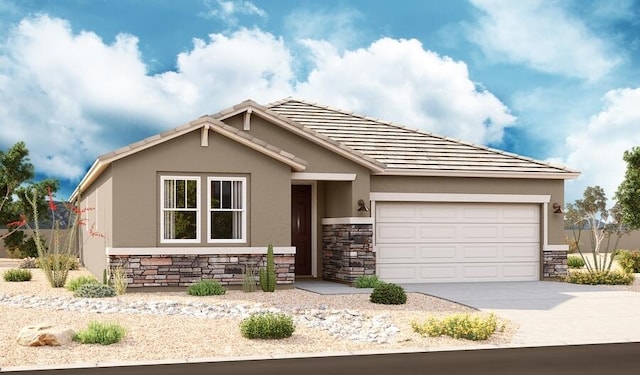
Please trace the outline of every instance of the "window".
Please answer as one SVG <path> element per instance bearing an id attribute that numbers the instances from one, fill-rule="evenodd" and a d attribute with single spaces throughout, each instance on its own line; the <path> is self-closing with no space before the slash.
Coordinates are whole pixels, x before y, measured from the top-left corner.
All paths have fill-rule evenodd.
<path id="1" fill-rule="evenodd" d="M 208 195 L 209 199 L 208 208 L 209 212 L 208 219 L 208 242 L 223 242 L 227 243 L 240 242 L 244 242 L 246 238 L 246 178 L 213 177 L 208 177 Z"/>
<path id="2" fill-rule="evenodd" d="M 200 180 L 198 177 L 163 177 L 161 179 L 161 216 L 161 242 L 168 243 L 194 243 L 200 241 L 200 206 L 199 202 Z"/>

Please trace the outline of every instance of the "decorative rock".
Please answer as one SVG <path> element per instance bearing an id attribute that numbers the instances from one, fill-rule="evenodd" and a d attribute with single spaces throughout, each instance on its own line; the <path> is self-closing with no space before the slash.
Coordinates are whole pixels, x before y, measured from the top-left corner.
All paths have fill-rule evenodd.
<path id="1" fill-rule="evenodd" d="M 17 343 L 24 346 L 58 346 L 70 344 L 75 333 L 70 327 L 58 327 L 48 324 L 38 324 L 40 325 L 35 325 L 23 327 L 20 331 L 17 338 Z"/>

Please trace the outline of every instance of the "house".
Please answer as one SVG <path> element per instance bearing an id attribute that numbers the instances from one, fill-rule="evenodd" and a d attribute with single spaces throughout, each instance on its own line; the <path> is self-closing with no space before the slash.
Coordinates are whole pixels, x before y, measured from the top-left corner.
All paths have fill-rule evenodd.
<path id="1" fill-rule="evenodd" d="M 85 228 L 80 230 L 79 239 L 82 263 L 93 273 L 100 276 L 105 268 L 120 264 L 129 272 L 130 287 L 184 286 L 204 278 L 215 278 L 225 285 L 240 284 L 246 265 L 261 266 L 268 243 L 273 243 L 279 284 L 293 284 L 296 278 L 311 277 L 349 283 L 361 275 L 377 274 L 383 280 L 397 283 L 538 280 L 566 275 L 566 248 L 562 215 L 553 212 L 553 203 L 564 205 L 564 180 L 578 177 L 580 172 L 513 154 L 440 136 L 305 101 L 289 98 L 264 106 L 249 100 L 214 114 L 203 116 L 183 125 L 98 157 L 70 197 L 89 212 L 89 219 L 105 237 L 91 237 Z"/>

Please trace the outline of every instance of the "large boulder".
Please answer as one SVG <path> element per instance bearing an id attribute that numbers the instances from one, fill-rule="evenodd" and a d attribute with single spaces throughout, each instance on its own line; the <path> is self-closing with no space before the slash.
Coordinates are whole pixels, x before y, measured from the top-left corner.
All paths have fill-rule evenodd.
<path id="1" fill-rule="evenodd" d="M 32 325 L 23 327 L 18 334 L 17 343 L 24 346 L 61 346 L 70 344 L 75 333 L 74 330 L 68 327 L 60 327 L 49 324 L 40 324 L 38 325 Z"/>

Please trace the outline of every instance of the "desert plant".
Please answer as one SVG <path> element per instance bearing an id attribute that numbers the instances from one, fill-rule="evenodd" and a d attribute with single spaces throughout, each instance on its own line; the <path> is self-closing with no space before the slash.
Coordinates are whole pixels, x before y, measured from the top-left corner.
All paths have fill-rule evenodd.
<path id="1" fill-rule="evenodd" d="M 126 291 L 128 286 L 127 275 L 122 266 L 118 265 L 113 270 L 112 274 L 111 281 L 118 295 L 123 295 Z"/>
<path id="2" fill-rule="evenodd" d="M 615 249 L 621 236 L 628 233 L 629 229 L 623 221 L 623 210 L 618 204 L 607 210 L 607 199 L 603 189 L 599 186 L 588 186 L 583 193 L 583 199 L 578 199 L 572 204 L 567 204 L 565 215 L 565 226 L 571 228 L 573 233 L 572 243 L 582 259 L 585 261 L 585 265 L 588 272 L 600 273 L 610 271 L 613 263 L 613 256 L 609 249 Z M 591 246 L 591 253 L 590 262 L 586 262 L 586 256 L 580 246 L 580 238 L 583 229 L 587 229 Z"/>
<path id="3" fill-rule="evenodd" d="M 413 321 L 411 325 L 414 331 L 422 335 L 427 335 L 433 337 L 445 335 L 458 339 L 460 338 L 477 341 L 487 339 L 495 332 L 498 327 L 497 317 L 492 313 L 488 315 L 474 315 L 468 314 L 455 314 L 447 316 L 441 319 L 434 317 L 430 317 L 421 323 Z"/>
<path id="4" fill-rule="evenodd" d="M 86 276 L 82 275 L 84 276 L 78 276 L 74 278 L 67 281 L 65 285 L 66 289 L 72 292 L 74 292 L 80 287 L 83 285 L 92 283 L 95 284 L 99 284 L 99 281 L 93 276 Z"/>
<path id="5" fill-rule="evenodd" d="M 617 250 L 616 253 L 615 258 L 620 266 L 625 272 L 632 273 L 636 273 L 640 272 L 640 251 L 636 250 L 631 251 L 625 250 Z"/>
<path id="6" fill-rule="evenodd" d="M 77 270 L 79 267 L 79 261 L 75 256 L 66 254 L 50 254 L 42 257 L 35 258 L 35 263 L 38 268 L 43 268 L 43 264 L 51 270 L 58 269 L 62 269 L 66 268 L 69 270 Z"/>
<path id="7" fill-rule="evenodd" d="M 276 284 L 276 277 L 274 257 L 272 244 L 268 245 L 266 260 L 266 267 L 259 268 L 259 280 L 261 288 L 263 292 L 274 292 Z"/>
<path id="8" fill-rule="evenodd" d="M 359 288 L 374 288 L 379 285 L 385 282 L 382 282 L 384 281 L 377 279 L 379 278 L 375 275 L 362 275 L 358 277 L 357 277 L 354 282 L 354 287 Z"/>
<path id="9" fill-rule="evenodd" d="M 195 283 L 188 287 L 187 291 L 188 295 L 199 296 L 224 295 L 226 293 L 226 289 L 222 285 L 216 281 L 211 279 L 207 279 Z"/>
<path id="10" fill-rule="evenodd" d="M 282 313 L 274 313 L 269 312 L 265 313 L 255 313 L 241 321 L 240 325 L 242 337 L 252 339 L 279 339 L 289 337 L 293 334 L 295 327 L 293 320 L 289 315 Z"/>
<path id="11" fill-rule="evenodd" d="M 585 266 L 585 262 L 581 257 L 573 256 L 568 256 L 567 259 L 567 266 L 574 269 L 581 268 Z"/>
<path id="12" fill-rule="evenodd" d="M 634 281 L 634 275 L 631 273 L 616 271 L 595 271 L 587 272 L 576 270 L 574 271 L 570 271 L 565 279 L 566 282 L 577 284 L 604 285 L 631 285 Z"/>
<path id="13" fill-rule="evenodd" d="M 244 293 L 245 292 L 254 292 L 256 289 L 255 273 L 252 265 L 248 264 L 247 263 L 243 277 L 243 281 L 242 285 Z"/>
<path id="14" fill-rule="evenodd" d="M 93 321 L 89 323 L 87 328 L 76 333 L 73 338 L 73 341 L 79 342 L 83 344 L 93 344 L 108 345 L 118 343 L 126 335 L 126 329 L 118 324 L 114 323 L 102 323 Z"/>
<path id="15" fill-rule="evenodd" d="M 116 295 L 115 289 L 111 286 L 99 283 L 89 283 L 79 286 L 75 291 L 73 296 L 84 298 L 97 298 L 112 297 Z"/>
<path id="16" fill-rule="evenodd" d="M 375 287 L 370 295 L 370 301 L 374 303 L 381 304 L 405 304 L 407 299 L 406 294 L 403 288 L 397 284 L 391 283 L 382 283 Z"/>
<path id="17" fill-rule="evenodd" d="M 23 259 L 22 258 L 21 264 L 20 262 L 19 268 L 25 269 L 29 269 L 38 268 L 37 263 L 37 258 L 32 257 L 28 257 Z"/>
<path id="18" fill-rule="evenodd" d="M 4 280 L 10 282 L 15 282 L 30 281 L 32 277 L 31 271 L 27 269 L 10 269 L 5 271 L 3 275 Z"/>

